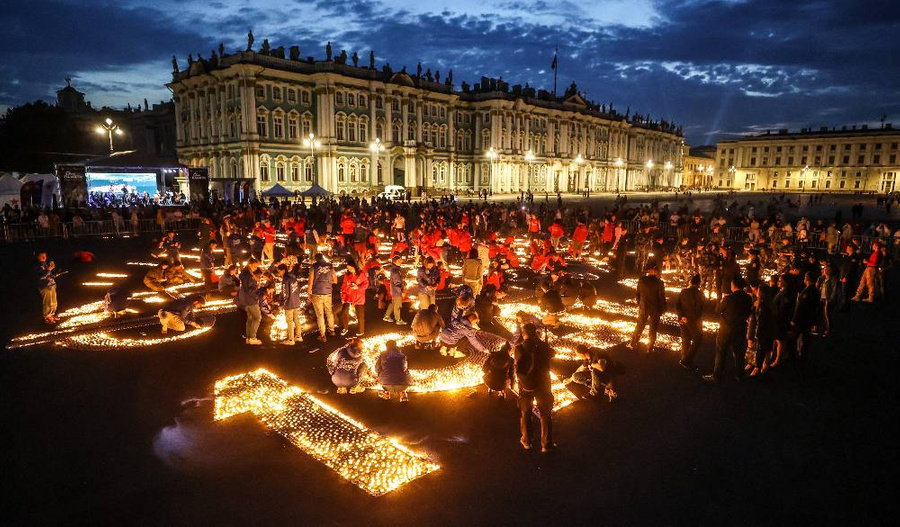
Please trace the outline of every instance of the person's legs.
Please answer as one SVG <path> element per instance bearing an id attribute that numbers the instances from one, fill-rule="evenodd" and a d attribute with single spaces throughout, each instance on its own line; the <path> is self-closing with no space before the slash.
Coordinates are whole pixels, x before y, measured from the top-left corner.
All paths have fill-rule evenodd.
<path id="1" fill-rule="evenodd" d="M 340 314 L 340 323 L 343 331 L 347 331 L 349 326 L 350 304 L 348 303 L 343 303 L 341 307 Z"/>
<path id="2" fill-rule="evenodd" d="M 322 337 L 326 334 L 325 321 L 325 314 L 326 310 L 330 312 L 332 307 L 322 302 L 324 295 L 313 295 L 312 298 L 313 308 L 316 316 L 319 333 Z"/>
<path id="3" fill-rule="evenodd" d="M 690 323 L 681 327 L 682 340 L 681 361 L 684 365 L 691 366 L 702 342 L 702 325 L 699 323 L 694 324 Z"/>
<path id="4" fill-rule="evenodd" d="M 364 333 L 365 325 L 365 305 L 364 304 L 360 305 L 354 305 L 354 310 L 356 314 L 358 322 L 358 333 L 360 334 Z"/>
<path id="5" fill-rule="evenodd" d="M 294 341 L 295 327 L 295 321 L 296 309 L 286 309 L 284 315 L 285 313 L 286 324 L 287 324 L 285 340 L 291 342 L 289 341 Z"/>
<path id="6" fill-rule="evenodd" d="M 253 305 L 251 306 L 246 306 L 245 309 L 247 316 L 245 331 L 246 338 L 251 339 L 256 339 L 258 330 L 261 322 L 261 313 L 259 305 Z"/>
<path id="7" fill-rule="evenodd" d="M 720 334 L 716 341 L 715 359 L 713 371 L 713 378 L 716 382 L 720 382 L 725 365 L 725 355 L 731 339 L 729 335 L 722 335 Z"/>
<path id="8" fill-rule="evenodd" d="M 744 332 L 740 332 L 732 338 L 730 345 L 735 364 L 735 377 L 739 380 L 743 379 L 745 368 L 745 358 L 747 347 L 747 342 L 744 336 Z"/>
<path id="9" fill-rule="evenodd" d="M 325 306 L 324 312 L 327 324 L 327 329 L 329 333 L 333 334 L 335 331 L 335 322 L 334 311 L 332 305 L 332 297 L 329 293 L 328 295 L 321 295 L 323 298 L 322 302 L 324 302 Z"/>
<path id="10" fill-rule="evenodd" d="M 540 415 L 541 433 L 541 441 L 542 449 L 546 450 L 553 448 L 552 421 L 552 411 L 554 399 L 551 391 L 548 389 L 545 391 L 539 392 L 536 397 L 537 407 Z"/>
<path id="11" fill-rule="evenodd" d="M 648 347 L 648 352 L 652 351 L 655 345 L 661 315 L 651 315 L 649 318 L 649 324 Z"/>
<path id="12" fill-rule="evenodd" d="M 533 392 L 527 392 L 520 388 L 520 393 L 518 403 L 520 414 L 520 443 L 527 448 L 531 448 L 533 431 L 532 412 L 532 408 L 534 401 L 534 396 Z"/>
<path id="13" fill-rule="evenodd" d="M 42 314 L 45 319 L 53 316 L 55 310 L 53 305 L 55 300 L 55 291 L 53 287 L 47 287 L 49 288 L 44 288 L 39 291 L 42 303 Z"/>
<path id="14" fill-rule="evenodd" d="M 798 362 L 807 362 L 809 358 L 810 349 L 812 337 L 809 331 L 806 330 L 799 332 L 797 339 L 797 357 Z"/>
<path id="15" fill-rule="evenodd" d="M 418 295 L 419 309 L 427 309 L 431 304 L 431 298 L 428 294 L 420 292 Z"/>
<path id="16" fill-rule="evenodd" d="M 637 321 L 633 335 L 632 334 L 631 345 L 632 347 L 636 347 L 639 341 L 647 322 L 649 315 L 642 309 L 640 309 L 638 314 Z"/>
<path id="17" fill-rule="evenodd" d="M 392 298 L 392 304 L 394 320 L 398 323 L 402 322 L 401 312 L 402 304 L 402 299 L 399 295 Z"/>

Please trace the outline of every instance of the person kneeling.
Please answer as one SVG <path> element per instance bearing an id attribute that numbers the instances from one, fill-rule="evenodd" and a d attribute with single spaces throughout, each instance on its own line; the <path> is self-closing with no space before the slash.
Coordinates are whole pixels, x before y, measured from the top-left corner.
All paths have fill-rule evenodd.
<path id="1" fill-rule="evenodd" d="M 588 387 L 590 397 L 597 397 L 602 389 L 611 402 L 618 396 L 611 379 L 612 375 L 611 360 L 607 354 L 594 350 L 580 343 L 576 348 L 576 354 L 582 363 L 566 382 L 579 384 Z"/>
<path id="2" fill-rule="evenodd" d="M 382 385 L 383 391 L 379 396 L 384 399 L 390 399 L 392 394 L 399 394 L 399 401 L 404 402 L 408 401 L 407 389 L 411 383 L 411 379 L 408 370 L 407 358 L 399 348 L 395 340 L 387 340 L 386 349 L 379 356 L 375 366 L 378 382 Z"/>
<path id="3" fill-rule="evenodd" d="M 506 343 L 498 350 L 492 351 L 482 367 L 484 373 L 483 380 L 488 389 L 489 396 L 496 393 L 499 398 L 505 398 L 505 390 L 510 387 L 515 374 L 514 361 L 510 354 L 510 344 Z"/>
<path id="4" fill-rule="evenodd" d="M 419 310 L 412 321 L 411 329 L 416 339 L 415 348 L 420 349 L 424 346 L 430 350 L 441 333 L 445 326 L 444 320 L 437 311 L 437 304 L 430 304 L 428 308 Z"/>
<path id="5" fill-rule="evenodd" d="M 460 343 L 464 338 L 470 346 L 476 350 L 482 352 L 487 352 L 487 348 L 478 340 L 476 332 L 479 320 L 477 313 L 472 312 L 456 320 L 452 320 L 441 332 L 439 336 L 442 345 L 441 354 L 451 356 L 455 358 L 462 358 L 466 356 L 465 349 L 468 347 L 465 342 L 460 347 Z"/>
<path id="6" fill-rule="evenodd" d="M 169 329 L 177 331 L 184 331 L 187 325 L 197 328 L 203 327 L 200 321 L 195 318 L 194 310 L 205 303 L 204 298 L 200 295 L 192 295 L 187 297 L 176 299 L 169 302 L 159 310 L 158 315 L 162 327 L 161 332 L 165 335 Z"/>
<path id="7" fill-rule="evenodd" d="M 367 374 L 368 368 L 362 357 L 362 342 L 358 337 L 350 340 L 348 344 L 332 353 L 327 360 L 327 368 L 333 384 L 337 387 L 337 393 L 342 394 L 348 393 L 355 394 L 365 390 L 361 383 L 361 379 Z"/>

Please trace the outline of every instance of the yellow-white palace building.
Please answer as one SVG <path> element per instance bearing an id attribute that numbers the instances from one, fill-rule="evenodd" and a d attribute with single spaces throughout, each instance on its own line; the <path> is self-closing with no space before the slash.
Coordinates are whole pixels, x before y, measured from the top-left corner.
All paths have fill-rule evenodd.
<path id="1" fill-rule="evenodd" d="M 898 164 L 900 133 L 888 123 L 878 128 L 870 128 L 866 126 L 834 128 L 806 129 L 792 133 L 786 130 L 730 141 L 717 143 L 715 187 L 744 190 L 772 189 L 780 191 L 847 192 L 869 191 L 890 192 L 897 190 L 896 183 L 900 168 Z"/>
<path id="2" fill-rule="evenodd" d="M 517 193 L 524 190 L 570 192 L 680 187 L 683 139 L 676 125 L 618 111 L 585 100 L 573 83 L 561 98 L 527 86 L 510 86 L 501 80 L 483 77 L 479 84 L 454 86 L 451 72 L 442 79 L 440 72 L 393 70 L 387 63 L 377 70 L 373 53 L 363 65 L 357 56 L 332 56 L 329 45 L 326 59 L 300 58 L 297 47 L 269 49 L 265 42 L 261 51 L 242 51 L 201 60 L 190 60 L 187 69 L 180 72 L 175 61 L 171 87 L 176 109 L 177 150 L 180 161 L 190 166 L 209 168 L 213 188 L 227 180 L 249 182 L 257 191 L 278 183 L 291 190 L 306 189 L 315 181 L 329 191 L 355 193 L 377 190 L 392 183 L 414 190 L 455 191 L 489 189 L 495 193 Z"/>

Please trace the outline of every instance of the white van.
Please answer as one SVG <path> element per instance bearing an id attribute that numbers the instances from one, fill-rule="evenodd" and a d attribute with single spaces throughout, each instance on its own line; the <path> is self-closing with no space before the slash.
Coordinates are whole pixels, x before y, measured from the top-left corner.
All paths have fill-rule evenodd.
<path id="1" fill-rule="evenodd" d="M 404 200 L 406 196 L 406 191 L 405 187 L 398 185 L 387 185 L 383 192 L 379 193 L 377 197 L 380 199 L 384 198 L 390 200 Z"/>

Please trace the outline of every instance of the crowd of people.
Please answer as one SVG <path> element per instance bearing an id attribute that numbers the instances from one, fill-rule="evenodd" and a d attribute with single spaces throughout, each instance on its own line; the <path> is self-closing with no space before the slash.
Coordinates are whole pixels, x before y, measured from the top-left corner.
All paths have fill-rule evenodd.
<path id="1" fill-rule="evenodd" d="M 233 299 L 245 317 L 244 342 L 260 346 L 260 328 L 282 310 L 288 326 L 280 343 L 290 346 L 303 339 L 304 310 L 313 321 L 318 340 L 350 338 L 326 360 L 336 389 L 357 394 L 369 377 L 382 387 L 381 397 L 406 401 L 411 384 L 406 355 L 396 341 L 388 341 L 371 372 L 362 357 L 367 305 L 382 312 L 384 322 L 410 327 L 418 349 L 436 349 L 451 357 L 479 357 L 490 393 L 501 395 L 514 386 L 520 403 L 522 448 L 532 449 L 533 413 L 540 419 L 542 451 L 553 450 L 551 415 L 553 396 L 550 386 L 553 334 L 564 311 L 593 307 L 597 300 L 596 281 L 574 278 L 569 266 L 584 264 L 607 266 L 616 277 L 636 276 L 637 325 L 627 346 L 638 349 L 645 326 L 649 331 L 647 351 L 654 351 L 661 317 L 671 307 L 678 315 L 681 331 L 681 365 L 692 373 L 707 319 L 718 321 L 714 366 L 706 381 L 721 383 L 729 353 L 733 358 L 736 378 L 757 377 L 787 361 L 808 362 L 814 337 L 828 337 L 835 327 L 835 313 L 849 310 L 852 302 L 887 301 L 889 272 L 900 245 L 900 234 L 885 223 L 868 225 L 837 216 L 827 219 L 792 218 L 784 196 L 743 203 L 720 197 L 710 214 L 691 209 L 691 200 L 630 206 L 624 198 L 601 212 L 521 196 L 517 202 L 460 202 L 449 197 L 419 202 L 350 198 L 320 200 L 314 203 L 276 202 L 238 205 L 218 202 L 199 213 L 200 279 L 184 271 L 179 234 L 168 231 L 157 247 L 161 263 L 148 271 L 143 283 L 154 292 L 189 282 L 204 282 L 205 289 Z M 618 395 L 612 377 L 615 366 L 605 351 L 582 346 L 575 350 L 582 363 L 567 382 L 585 386 L 588 398 L 602 394 L 613 400 Z M 499 306 L 513 283 L 532 283 L 543 317 L 519 312 L 511 329 L 498 322 Z M 195 321 L 191 312 L 203 303 L 202 297 L 190 296 L 165 306 L 158 312 L 163 330 L 183 330 Z M 44 255 L 37 260 L 45 321 L 55 323 L 53 268 Z M 674 302 L 666 298 L 666 285 L 683 287 Z M 444 297 L 453 307 L 443 316 L 437 302 Z M 517 252 L 517 242 L 528 248 Z"/>

